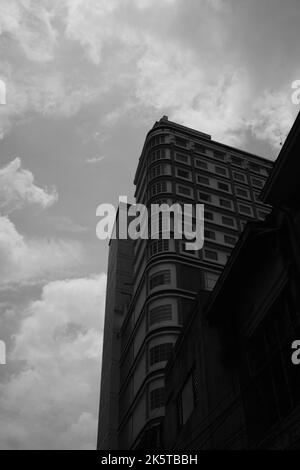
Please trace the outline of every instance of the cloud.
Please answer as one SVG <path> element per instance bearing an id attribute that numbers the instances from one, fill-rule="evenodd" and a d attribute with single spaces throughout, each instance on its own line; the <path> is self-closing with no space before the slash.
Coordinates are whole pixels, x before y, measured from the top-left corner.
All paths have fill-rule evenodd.
<path id="1" fill-rule="evenodd" d="M 7 382 L 0 384 L 0 441 L 2 449 L 95 449 L 96 441 L 101 361 L 101 352 L 106 280 L 105 274 L 93 277 L 52 282 L 44 287 L 40 300 L 34 301 L 21 313 L 22 320 L 7 361 L 23 364 L 20 371 L 9 378 Z"/>
<path id="2" fill-rule="evenodd" d="M 280 144 L 282 144 L 287 136 L 295 118 L 296 108 L 291 101 L 291 94 L 280 90 L 276 92 L 275 91 L 267 90 L 256 101 L 254 107 L 254 116 L 251 122 L 252 130 L 253 133 L 258 139 L 270 142 L 274 148 L 280 148 Z"/>
<path id="3" fill-rule="evenodd" d="M 87 158 L 86 161 L 89 165 L 90 164 L 98 163 L 104 160 L 105 158 L 105 156 L 101 156 L 99 157 L 95 157 Z"/>
<path id="4" fill-rule="evenodd" d="M 272 10 L 278 12 L 279 24 L 267 21 L 270 2 L 242 2 L 218 0 L 189 1 L 162 0 L 157 7 L 156 0 L 64 0 L 57 2 L 42 0 L 37 4 L 32 1 L 3 0 L 0 24 L 0 33 L 8 35 L 9 53 L 3 57 L 0 73 L 7 83 L 7 106 L 0 108 L 0 136 L 8 132 L 12 125 L 32 112 L 54 118 L 70 118 L 87 106 L 100 105 L 111 97 L 110 109 L 101 110 L 100 122 L 113 127 L 129 112 L 136 112 L 139 117 L 167 113 L 171 118 L 209 133 L 215 138 L 234 145 L 245 146 L 247 135 L 252 131 L 255 138 L 267 142 L 276 149 L 273 133 L 259 131 L 254 119 L 265 96 L 280 91 L 288 82 L 287 70 L 294 74 L 295 66 L 278 66 L 283 57 L 286 62 L 289 50 L 295 63 L 293 48 L 298 27 L 290 25 L 290 16 L 280 14 L 282 6 L 278 0 L 273 0 Z M 282 111 L 281 100 L 273 100 L 272 109 L 276 115 Z M 22 60 L 14 61 L 16 43 L 23 54 Z M 278 31 L 285 31 L 285 42 L 277 35 Z M 256 33 L 252 35 L 254 20 Z M 264 117 L 258 123 L 265 123 Z M 275 52 L 279 50 L 281 59 Z"/>
<path id="5" fill-rule="evenodd" d="M 32 0 L 1 0 L 1 4 L 0 8 L 1 12 L 0 21 L 0 35 L 6 34 L 15 41 L 24 53 L 26 58 L 32 61 L 40 63 L 51 61 L 54 55 L 54 49 L 56 45 L 57 33 L 52 25 L 53 12 L 49 1 L 45 2 L 36 2 Z"/>
<path id="6" fill-rule="evenodd" d="M 40 282 L 47 279 L 59 278 L 65 276 L 73 269 L 78 268 L 83 261 L 84 257 L 81 245 L 76 241 L 61 239 L 27 239 L 19 233 L 13 223 L 6 217 L 0 217 L 0 286 L 2 289 L 11 285 L 16 284 L 30 282 Z"/>
<path id="7" fill-rule="evenodd" d="M 87 232 L 87 228 L 82 226 L 83 225 L 78 224 L 68 217 L 62 216 L 58 216 L 50 215 L 52 216 L 47 216 L 46 222 L 47 221 L 49 222 L 51 227 L 54 227 L 57 231 L 62 232 L 67 232 L 75 234 L 76 233 L 78 234 Z"/>
<path id="8" fill-rule="evenodd" d="M 21 162 L 20 158 L 15 158 L 15 159 L 2 168 L 0 168 L 0 207 L 1 211 L 10 212 L 13 210 L 22 208 L 26 204 L 35 204 L 45 209 L 53 205 L 58 199 L 57 191 L 53 188 L 50 192 L 35 185 L 33 174 L 29 171 L 21 168 Z"/>

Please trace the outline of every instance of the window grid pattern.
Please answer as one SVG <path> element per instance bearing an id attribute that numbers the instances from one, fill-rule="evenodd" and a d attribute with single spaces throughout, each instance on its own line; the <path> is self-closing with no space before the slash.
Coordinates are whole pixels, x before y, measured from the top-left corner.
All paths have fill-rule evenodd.
<path id="1" fill-rule="evenodd" d="M 165 343 L 157 345 L 150 349 L 150 366 L 151 366 L 160 362 L 168 361 L 171 355 L 173 347 L 173 343 Z"/>
<path id="2" fill-rule="evenodd" d="M 150 289 L 153 289 L 157 287 L 162 285 L 169 284 L 171 281 L 171 271 L 169 270 L 165 270 L 154 274 L 154 275 L 151 276 L 150 281 Z"/>
<path id="3" fill-rule="evenodd" d="M 166 304 L 154 308 L 150 310 L 149 320 L 150 326 L 151 326 L 155 324 L 172 320 L 172 305 L 170 304 Z"/>
<path id="4" fill-rule="evenodd" d="M 150 392 L 150 409 L 153 410 L 159 408 L 164 407 L 165 403 L 165 389 L 164 387 L 160 387 L 160 388 L 155 389 Z"/>

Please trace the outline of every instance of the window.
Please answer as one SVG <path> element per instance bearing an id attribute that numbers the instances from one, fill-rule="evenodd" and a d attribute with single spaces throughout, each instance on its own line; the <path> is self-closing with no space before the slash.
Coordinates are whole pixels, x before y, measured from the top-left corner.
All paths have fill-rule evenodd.
<path id="1" fill-rule="evenodd" d="M 206 185 L 210 185 L 210 183 L 209 178 L 198 175 L 197 176 L 197 182 L 200 184 Z"/>
<path id="2" fill-rule="evenodd" d="M 208 202 L 210 203 L 212 198 L 211 199 L 211 195 L 204 193 L 200 192 L 198 193 L 199 197 L 199 198 L 201 201 Z"/>
<path id="3" fill-rule="evenodd" d="M 220 175 L 227 176 L 227 172 L 226 168 L 221 167 L 217 166 L 215 166 L 215 172 Z"/>
<path id="4" fill-rule="evenodd" d="M 229 200 L 223 198 L 219 198 L 219 203 L 221 207 L 225 208 L 232 209 L 232 202 L 233 201 Z"/>
<path id="5" fill-rule="evenodd" d="M 187 179 L 191 179 L 191 173 L 189 171 L 177 168 L 176 170 L 177 174 L 177 176 L 183 178 Z"/>
<path id="6" fill-rule="evenodd" d="M 242 173 L 240 173 L 234 172 L 233 175 L 234 179 L 241 182 L 245 182 L 246 180 L 246 175 Z"/>
<path id="7" fill-rule="evenodd" d="M 249 169 L 255 172 L 260 173 L 263 168 L 259 165 L 255 163 L 251 162 L 249 162 L 248 165 Z"/>
<path id="8" fill-rule="evenodd" d="M 205 211 L 204 214 L 204 219 L 207 220 L 213 221 L 214 219 L 214 214 L 211 212 Z"/>
<path id="9" fill-rule="evenodd" d="M 253 215 L 252 208 L 249 206 L 244 205 L 240 204 L 238 205 L 239 209 L 239 212 L 245 214 L 249 215 Z"/>
<path id="10" fill-rule="evenodd" d="M 150 177 L 151 179 L 156 177 L 159 176 L 163 175 L 167 173 L 167 166 L 165 165 L 158 165 L 151 169 L 150 173 Z"/>
<path id="11" fill-rule="evenodd" d="M 156 151 L 155 151 L 150 154 L 150 163 L 152 163 L 159 160 L 166 158 L 166 151 L 165 149 L 161 149 Z"/>
<path id="12" fill-rule="evenodd" d="M 176 153 L 175 158 L 178 161 L 182 163 L 184 163 L 189 164 L 190 160 L 189 162 L 189 157 L 186 155 Z"/>
<path id="13" fill-rule="evenodd" d="M 219 182 L 217 183 L 218 189 L 219 189 L 223 191 L 229 192 L 230 189 L 228 184 Z"/>
<path id="14" fill-rule="evenodd" d="M 181 146 L 186 147 L 187 143 L 187 141 L 186 140 L 179 137 L 177 137 L 175 138 L 176 144 Z"/>
<path id="15" fill-rule="evenodd" d="M 160 252 L 168 251 L 169 249 L 169 240 L 156 240 L 152 242 L 150 246 L 150 256 L 152 256 Z"/>
<path id="16" fill-rule="evenodd" d="M 234 237 L 228 235 L 224 235 L 224 242 L 229 245 L 234 246 L 236 243 L 237 239 Z"/>
<path id="17" fill-rule="evenodd" d="M 214 231 L 208 230 L 204 230 L 204 237 L 207 239 L 214 240 L 216 239 L 216 235 Z"/>
<path id="18" fill-rule="evenodd" d="M 165 143 L 165 136 L 163 135 L 156 135 L 158 136 L 154 136 L 149 142 L 149 147 L 154 147 L 152 146 L 163 144 Z"/>
<path id="19" fill-rule="evenodd" d="M 192 190 L 191 188 L 180 185 L 178 185 L 177 188 L 177 192 L 183 195 L 190 197 L 192 196 Z"/>
<path id="20" fill-rule="evenodd" d="M 242 166 L 243 162 L 243 160 L 241 158 L 233 156 L 231 156 L 231 162 L 232 164 Z"/>
<path id="21" fill-rule="evenodd" d="M 164 180 L 163 182 L 158 183 L 152 186 L 151 189 L 151 196 L 155 196 L 155 195 L 160 193 L 167 192 L 167 184 Z"/>
<path id="22" fill-rule="evenodd" d="M 224 152 L 216 150 L 214 150 L 214 157 L 219 159 L 221 160 L 225 160 L 225 158 L 226 154 Z"/>
<path id="23" fill-rule="evenodd" d="M 201 168 L 207 170 L 208 166 L 206 162 L 201 161 L 197 159 L 195 161 L 195 166 L 199 168 Z"/>
<path id="24" fill-rule="evenodd" d="M 222 217 L 222 224 L 227 225 L 233 227 L 235 224 L 234 219 L 229 217 L 223 216 Z"/>
<path id="25" fill-rule="evenodd" d="M 262 188 L 264 185 L 264 181 L 261 180 L 256 178 L 251 178 L 252 183 L 254 186 Z"/>
<path id="26" fill-rule="evenodd" d="M 165 401 L 165 391 L 164 387 L 160 387 L 160 388 L 155 389 L 150 392 L 150 409 L 153 410 L 159 408 L 164 407 Z"/>
<path id="27" fill-rule="evenodd" d="M 248 190 L 243 188 L 237 187 L 236 186 L 235 191 L 237 196 L 248 199 L 250 198 L 250 195 Z"/>
<path id="28" fill-rule="evenodd" d="M 171 281 L 171 271 L 169 270 L 165 270 L 154 274 L 150 277 L 150 289 L 153 289 L 157 287 L 162 285 L 169 284 Z"/>
<path id="29" fill-rule="evenodd" d="M 171 321 L 172 319 L 172 305 L 170 304 L 165 304 L 167 305 L 162 305 L 157 307 L 150 310 L 150 322 L 149 320 L 150 326 L 151 326 L 155 324 L 167 321 Z"/>
<path id="30" fill-rule="evenodd" d="M 219 275 L 220 274 L 211 272 L 206 271 L 204 274 L 205 290 L 212 291 L 219 277 Z"/>
<path id="31" fill-rule="evenodd" d="M 196 151 L 201 153 L 205 153 L 206 151 L 205 147 L 200 144 L 196 143 L 195 142 L 194 147 Z"/>
<path id="32" fill-rule="evenodd" d="M 195 396 L 194 389 L 193 376 L 191 373 L 183 388 L 180 394 L 179 399 L 179 419 L 180 425 L 184 425 L 187 421 L 191 415 L 194 409 L 195 405 Z"/>
<path id="33" fill-rule="evenodd" d="M 172 352 L 173 347 L 173 343 L 163 343 L 165 344 L 160 344 L 150 349 L 150 366 L 160 362 L 168 361 L 169 358 Z"/>
<path id="34" fill-rule="evenodd" d="M 209 259 L 210 260 L 217 261 L 218 259 L 218 252 L 211 250 L 204 250 L 204 254 L 205 258 Z"/>

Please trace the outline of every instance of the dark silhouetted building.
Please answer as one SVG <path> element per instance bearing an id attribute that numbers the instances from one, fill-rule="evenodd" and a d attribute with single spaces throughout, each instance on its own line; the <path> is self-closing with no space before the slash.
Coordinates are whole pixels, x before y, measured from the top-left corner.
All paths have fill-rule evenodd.
<path id="1" fill-rule="evenodd" d="M 166 368 L 166 413 L 163 425 L 163 444 L 166 449 L 300 449 L 300 367 L 292 363 L 292 343 L 300 338 L 300 175 L 300 117 L 298 116 L 261 195 L 262 200 L 273 207 L 271 214 L 263 221 L 253 222 L 247 225 L 211 295 L 206 301 L 200 293 L 188 323 L 178 339 L 172 356 Z"/>
<path id="2" fill-rule="evenodd" d="M 110 248 L 106 313 L 104 341 L 98 447 L 102 449 L 143 449 L 159 448 L 162 444 L 161 423 L 165 413 L 165 367 L 183 327 L 188 323 L 197 296 L 203 301 L 209 297 L 239 237 L 248 221 L 264 220 L 270 209 L 260 199 L 260 192 L 273 165 L 270 161 L 212 140 L 210 136 L 169 121 L 167 117 L 163 117 L 150 131 L 146 138 L 135 177 L 136 201 L 150 208 L 151 204 L 205 204 L 205 243 L 203 249 L 192 252 L 186 250 L 185 240 L 167 240 L 162 238 L 156 239 L 129 241 L 112 241 Z M 248 274 L 245 265 L 240 274 L 242 279 Z M 204 345 L 198 344 L 199 354 Z M 224 385 L 218 376 L 220 388 Z M 126 269 L 122 267 L 126 257 Z"/>

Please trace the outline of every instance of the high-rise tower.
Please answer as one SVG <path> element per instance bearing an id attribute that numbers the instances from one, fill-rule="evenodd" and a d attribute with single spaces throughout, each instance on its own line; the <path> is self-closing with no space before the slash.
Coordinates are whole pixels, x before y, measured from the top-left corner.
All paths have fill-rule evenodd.
<path id="1" fill-rule="evenodd" d="M 205 204 L 205 242 L 202 250 L 192 252 L 186 250 L 184 240 L 160 239 L 128 241 L 128 246 L 132 246 L 132 266 L 128 265 L 127 281 L 122 277 L 122 283 L 132 283 L 130 298 L 118 326 L 118 344 L 113 355 L 118 364 L 114 369 L 117 376 L 113 391 L 104 373 L 111 356 L 105 352 L 114 332 L 112 319 L 106 319 L 104 347 L 99 430 L 99 436 L 107 435 L 110 420 L 102 421 L 106 395 L 118 396 L 118 418 L 114 425 L 115 439 L 108 444 L 100 437 L 98 444 L 99 448 L 121 449 L 152 448 L 159 445 L 159 425 L 164 414 L 164 367 L 195 299 L 200 289 L 209 293 L 213 288 L 239 236 L 248 220 L 263 219 L 270 209 L 260 202 L 259 195 L 272 165 L 270 161 L 214 141 L 207 135 L 172 122 L 165 116 L 156 123 L 147 135 L 135 176 L 136 202 L 144 204 L 149 208 L 151 204 Z M 106 316 L 117 315 L 107 304 Z M 110 285 L 110 272 L 108 272 L 108 285 Z M 117 265 L 118 260 L 108 262 Z M 118 256 L 116 249 L 113 257 Z"/>

